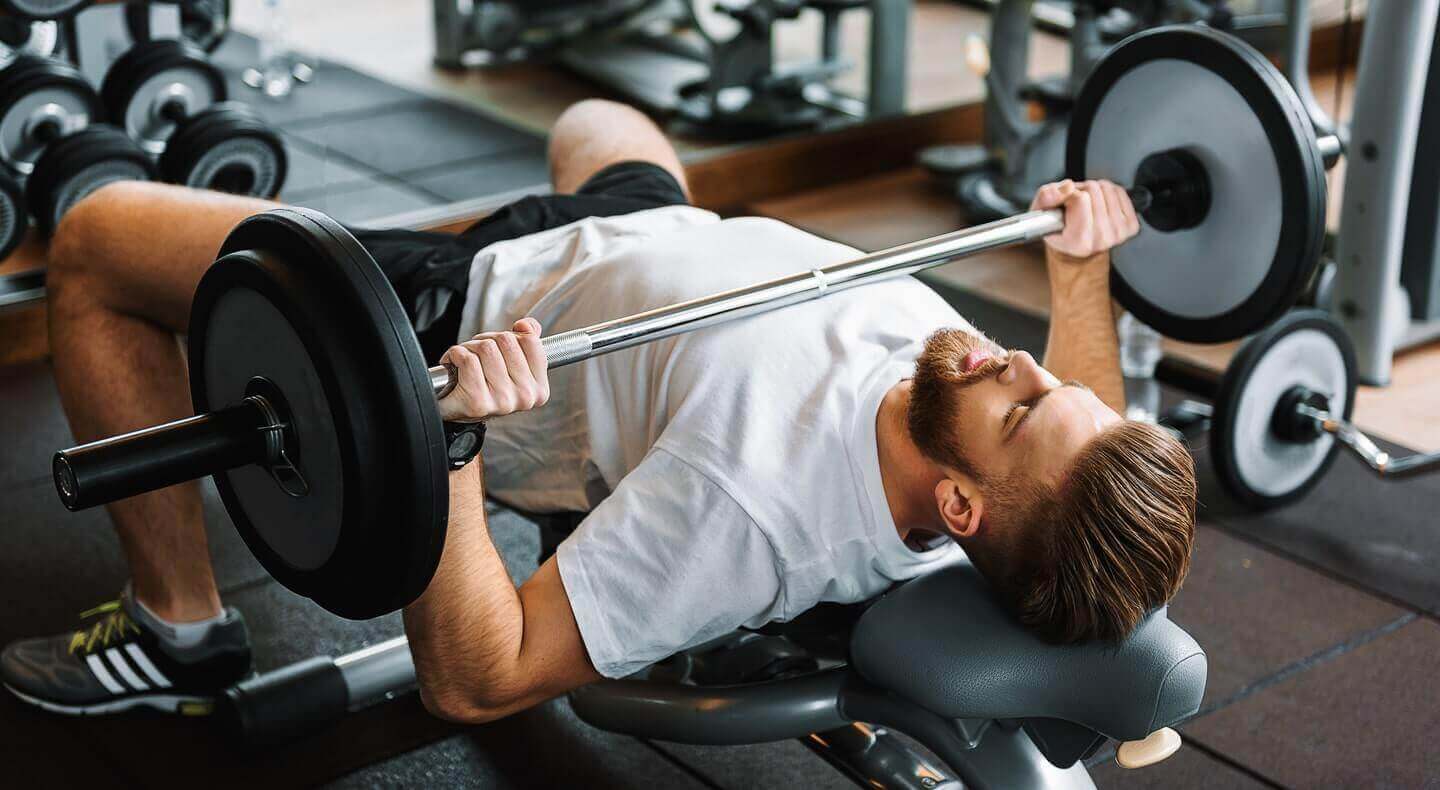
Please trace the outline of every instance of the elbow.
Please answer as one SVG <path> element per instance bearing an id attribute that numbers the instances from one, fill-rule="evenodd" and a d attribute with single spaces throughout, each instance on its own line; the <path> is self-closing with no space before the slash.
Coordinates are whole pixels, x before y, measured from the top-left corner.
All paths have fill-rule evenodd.
<path id="1" fill-rule="evenodd" d="M 489 684 L 482 687 L 457 681 L 457 679 L 422 675 L 419 679 L 420 698 L 427 711 L 438 718 L 455 723 L 472 725 L 483 724 L 503 718 L 526 707 L 524 690 L 511 683 Z"/>
<path id="2" fill-rule="evenodd" d="M 422 685 L 420 694 L 423 705 L 430 714 L 440 719 L 457 724 L 472 725 L 485 724 L 503 717 L 503 714 L 463 695 L 446 692 L 427 691 Z"/>

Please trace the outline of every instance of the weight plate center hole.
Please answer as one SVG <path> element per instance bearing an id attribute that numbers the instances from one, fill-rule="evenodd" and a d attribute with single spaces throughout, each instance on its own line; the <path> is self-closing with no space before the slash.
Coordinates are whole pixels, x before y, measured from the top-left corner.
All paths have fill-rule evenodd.
<path id="1" fill-rule="evenodd" d="M 257 175 L 253 168 L 247 164 L 241 163 L 233 163 L 221 167 L 207 186 L 213 190 L 234 194 L 247 195 L 251 194 L 257 182 Z"/>
<path id="2" fill-rule="evenodd" d="M 1176 148 L 1149 155 L 1139 164 L 1132 184 L 1149 190 L 1152 199 L 1149 207 L 1140 214 L 1150 226 L 1162 232 L 1173 232 L 1194 228 L 1203 222 L 1209 212 L 1211 200 L 1211 186 L 1206 168 L 1198 157 L 1186 149 Z"/>
<path id="3" fill-rule="evenodd" d="M 1314 411 L 1330 413 L 1330 402 L 1327 396 L 1303 386 L 1297 385 L 1288 390 L 1280 397 L 1273 414 L 1270 427 L 1273 434 L 1282 440 L 1298 443 L 1307 443 L 1316 441 L 1324 434 L 1318 421 L 1303 411 L 1301 407 L 1308 407 Z"/>
<path id="4" fill-rule="evenodd" d="M 292 497 L 306 496 L 309 492 L 309 486 L 299 467 L 300 453 L 298 433 L 293 423 L 293 414 L 281 389 L 267 378 L 256 376 L 248 382 L 245 391 L 245 398 L 260 407 L 268 417 L 268 425 L 261 429 L 267 431 L 267 460 L 262 464 L 281 488 Z"/>

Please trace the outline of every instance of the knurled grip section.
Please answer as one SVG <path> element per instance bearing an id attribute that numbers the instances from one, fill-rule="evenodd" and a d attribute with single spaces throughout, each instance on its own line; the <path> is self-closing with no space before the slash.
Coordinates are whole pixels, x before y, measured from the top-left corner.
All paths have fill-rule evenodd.
<path id="1" fill-rule="evenodd" d="M 552 369 L 588 358 L 593 350 L 593 341 L 588 333 L 578 329 L 542 338 L 542 345 L 547 355 L 547 367 Z"/>

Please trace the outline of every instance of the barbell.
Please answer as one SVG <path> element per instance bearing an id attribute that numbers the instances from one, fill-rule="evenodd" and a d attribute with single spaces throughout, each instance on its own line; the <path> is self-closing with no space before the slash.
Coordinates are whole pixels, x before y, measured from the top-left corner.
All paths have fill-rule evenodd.
<path id="1" fill-rule="evenodd" d="M 444 545 L 448 504 L 448 467 L 437 401 L 453 387 L 453 370 L 427 367 L 404 309 L 373 259 L 344 227 L 316 211 L 285 207 L 247 218 L 231 233 L 198 287 L 191 310 L 188 353 L 194 417 L 61 451 L 53 459 L 53 477 L 62 502 L 73 511 L 211 474 L 230 517 L 259 562 L 281 583 L 342 617 L 371 618 L 407 605 L 427 587 Z M 1188 339 L 1230 340 L 1252 332 L 1277 318 L 1294 302 L 1316 263 L 1324 202 L 1322 155 L 1299 100 L 1269 62 L 1233 37 L 1200 27 L 1175 27 L 1142 32 L 1117 46 L 1098 66 L 1080 94 L 1069 143 L 1069 173 L 1076 179 L 1107 178 L 1131 185 L 1143 230 L 1112 254 L 1115 291 L 1123 303 L 1162 332 Z M 853 260 L 707 296 L 542 338 L 551 369 L 655 340 L 742 318 L 989 250 L 1028 242 L 1064 229 L 1061 210 L 1035 211 L 876 252 Z"/>
<path id="2" fill-rule="evenodd" d="M 1440 469 L 1440 452 L 1392 457 L 1350 421 L 1354 406 L 1357 376 L 1354 347 L 1342 328 L 1327 313 L 1317 310 L 1293 311 L 1246 342 L 1231 361 L 1215 393 L 1209 426 L 1210 452 L 1218 480 L 1233 498 L 1252 509 L 1270 509 L 1296 500 L 1319 482 L 1342 446 L 1354 453 L 1380 478 L 1391 480 Z"/>

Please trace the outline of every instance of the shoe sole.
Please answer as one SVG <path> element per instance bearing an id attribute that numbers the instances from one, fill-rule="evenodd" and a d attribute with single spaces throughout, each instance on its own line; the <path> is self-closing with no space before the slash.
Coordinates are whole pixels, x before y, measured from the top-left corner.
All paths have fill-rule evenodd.
<path id="1" fill-rule="evenodd" d="M 5 689 L 22 701 L 52 713 L 73 716 L 88 716 L 114 714 L 142 707 L 147 707 L 161 712 L 187 716 L 208 715 L 214 709 L 214 698 L 199 696 L 175 695 L 138 695 L 90 705 L 75 706 L 58 704 L 37 698 L 19 691 L 8 684 L 3 684 Z"/>

